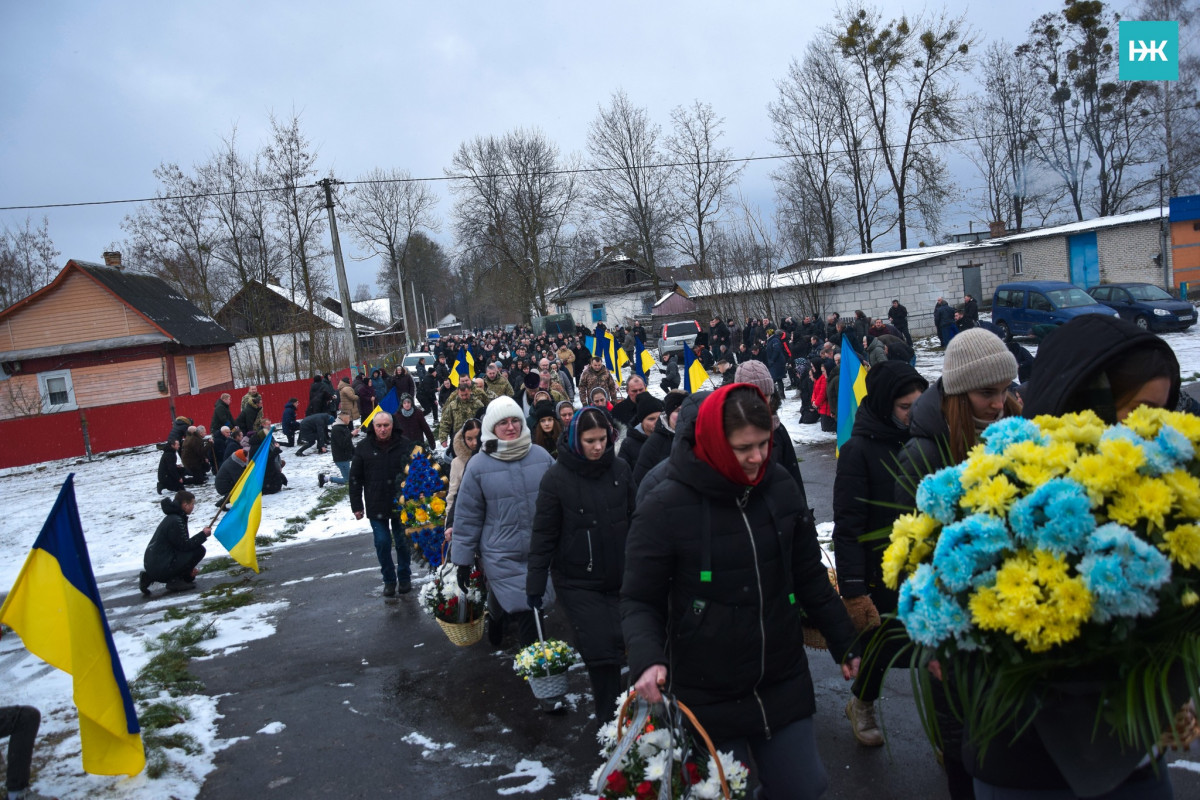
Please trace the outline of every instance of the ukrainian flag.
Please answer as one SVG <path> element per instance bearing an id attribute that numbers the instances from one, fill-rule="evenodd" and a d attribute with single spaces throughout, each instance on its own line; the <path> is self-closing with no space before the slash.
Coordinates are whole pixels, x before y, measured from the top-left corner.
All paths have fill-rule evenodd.
<path id="1" fill-rule="evenodd" d="M 623 370 L 625 366 L 630 363 L 629 356 L 623 347 L 616 349 L 616 359 L 617 367 L 615 373 L 615 378 L 617 385 L 623 385 Z"/>
<path id="2" fill-rule="evenodd" d="M 635 354 L 633 362 L 633 371 L 644 378 L 648 378 L 649 374 L 655 363 L 653 356 L 646 350 L 644 344 L 641 339 L 635 337 Z"/>
<path id="3" fill-rule="evenodd" d="M 375 408 L 368 414 L 361 424 L 361 428 L 367 428 L 375 415 L 381 411 L 385 412 L 394 416 L 399 408 L 399 399 L 394 386 L 379 402 Z"/>
<path id="4" fill-rule="evenodd" d="M 230 493 L 227 500 L 231 507 L 212 534 L 226 549 L 234 561 L 259 573 L 256 551 L 256 535 L 261 519 L 262 488 L 268 461 L 271 457 L 270 448 L 273 438 L 273 425 Z"/>
<path id="5" fill-rule="evenodd" d="M 867 393 L 866 382 L 867 367 L 853 348 L 848 337 L 843 333 L 838 392 L 836 455 L 851 436 L 858 407 Z"/>
<path id="6" fill-rule="evenodd" d="M 473 380 L 475 376 L 474 358 L 466 347 L 460 347 L 460 348 L 449 377 L 452 384 L 457 387 L 464 376 L 469 380 Z"/>
<path id="7" fill-rule="evenodd" d="M 710 377 L 690 346 L 685 343 L 683 347 L 683 387 L 688 393 L 699 391 Z"/>
<path id="8" fill-rule="evenodd" d="M 78 512 L 71 473 L 63 485 L 60 493 L 15 583 L 0 610 L 0 622 L 14 629 L 30 652 L 73 677 L 73 696 L 78 710 L 84 772 L 100 775 L 136 775 L 144 769 L 145 758 L 137 715 L 107 620 L 90 562 Z"/>

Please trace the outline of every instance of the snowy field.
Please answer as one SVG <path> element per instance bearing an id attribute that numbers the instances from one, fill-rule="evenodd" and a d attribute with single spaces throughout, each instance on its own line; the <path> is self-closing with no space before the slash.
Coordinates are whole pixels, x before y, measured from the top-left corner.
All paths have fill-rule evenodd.
<path id="1" fill-rule="evenodd" d="M 79 507 L 91 557 L 127 677 L 131 680 L 149 660 L 146 643 L 185 624 L 185 619 L 165 620 L 163 611 L 174 605 L 187 614 L 201 602 L 196 593 L 159 597 L 153 606 L 125 606 L 121 601 L 137 596 L 136 577 L 146 542 L 163 516 L 153 489 L 160 452 L 151 446 L 101 456 L 92 460 L 72 459 L 0 471 L 0 501 L 7 517 L 0 531 L 0 592 L 10 589 L 67 475 L 74 472 Z M 0 702 L 36 705 L 44 713 L 36 757 L 38 791 L 64 798 L 195 799 L 219 751 L 240 741 L 219 739 L 217 698 L 196 694 L 176 698 L 190 717 L 170 732 L 187 733 L 197 745 L 190 754 L 170 749 L 170 767 L 162 777 L 111 778 L 82 774 L 76 713 L 71 700 L 71 678 L 26 652 L 18 638 L 10 632 L 0 640 Z M 328 455 L 295 456 L 292 450 L 284 449 L 289 487 L 264 499 L 260 536 L 273 536 L 286 531 L 294 537 L 271 546 L 282 549 L 301 542 L 364 533 L 366 523 L 355 521 L 345 501 L 310 518 L 324 492 L 317 486 L 317 472 L 337 472 Z M 260 602 L 207 615 L 216 637 L 199 643 L 210 658 L 274 634 L 276 616 L 288 605 L 283 602 Z M 802 457 L 807 445 L 832 445 L 835 435 L 821 432 L 818 425 L 799 425 L 801 402 L 790 391 L 780 413 Z M 1178 355 L 1185 383 L 1200 378 L 1200 328 L 1164 336 Z M 931 381 L 940 375 L 942 355 L 934 339 L 917 341 L 917 369 Z M 216 492 L 211 483 L 197 489 L 197 509 L 192 520 L 192 533 L 201 529 L 215 511 Z M 541 764 L 521 762 L 516 771 L 540 789 L 554 777 L 537 774 Z M 283 727 L 279 722 L 259 730 L 256 735 L 273 735 Z M 219 555 L 220 545 L 210 539 L 209 557 Z M 657 375 L 651 381 L 652 394 L 661 395 Z M 827 541 L 832 524 L 821 525 L 822 538 Z M 1192 762 L 1177 762 L 1175 766 L 1188 767 Z"/>

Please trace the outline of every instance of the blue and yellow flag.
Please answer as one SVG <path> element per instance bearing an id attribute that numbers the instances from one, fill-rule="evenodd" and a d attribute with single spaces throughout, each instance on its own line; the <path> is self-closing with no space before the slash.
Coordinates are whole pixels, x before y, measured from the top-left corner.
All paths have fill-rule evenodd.
<path id="1" fill-rule="evenodd" d="M 273 426 L 243 471 L 241 476 L 227 498 L 230 508 L 218 525 L 213 535 L 226 549 L 234 561 L 259 573 L 256 551 L 256 535 L 261 519 L 262 489 L 268 461 L 271 457 L 270 448 L 273 438 Z"/>
<path id="2" fill-rule="evenodd" d="M 643 342 L 640 338 L 634 337 L 635 351 L 632 370 L 637 374 L 644 378 L 648 378 L 649 374 L 655 363 L 653 356 L 646 350 Z"/>
<path id="3" fill-rule="evenodd" d="M 843 333 L 838 393 L 836 455 L 851 436 L 858 407 L 867 393 L 866 384 L 867 367 L 853 348 L 848 337 Z"/>
<path id="4" fill-rule="evenodd" d="M 100 775 L 136 775 L 144 769 L 145 757 L 137 715 L 107 620 L 91 565 L 78 512 L 71 473 L 66 480 L 55 503 L 0 611 L 0 622 L 17 631 L 28 651 L 73 677 L 73 697 L 78 710 L 84 772 Z"/>
<path id="5" fill-rule="evenodd" d="M 691 347 L 684 343 L 683 348 L 683 387 L 688 393 L 699 391 L 710 377 Z"/>
<path id="6" fill-rule="evenodd" d="M 468 349 L 464 347 L 460 347 L 451 371 L 449 378 L 452 384 L 457 387 L 464 376 L 469 380 L 473 380 L 475 376 L 475 369 L 473 357 Z"/>
<path id="7" fill-rule="evenodd" d="M 616 362 L 615 379 L 618 386 L 622 386 L 624 382 L 623 377 L 625 366 L 630 363 L 629 356 L 623 347 L 616 349 Z"/>
<path id="8" fill-rule="evenodd" d="M 399 399 L 394 386 L 379 402 L 375 408 L 364 418 L 361 424 L 362 428 L 366 429 L 375 415 L 381 411 L 385 412 L 394 416 L 399 408 Z"/>

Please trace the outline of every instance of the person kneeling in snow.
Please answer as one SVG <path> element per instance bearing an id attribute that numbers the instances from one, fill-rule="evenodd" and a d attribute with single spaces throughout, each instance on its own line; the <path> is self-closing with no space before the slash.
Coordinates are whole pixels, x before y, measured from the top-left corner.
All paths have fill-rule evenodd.
<path id="1" fill-rule="evenodd" d="M 143 595 L 149 596 L 151 585 L 156 582 L 164 582 L 168 591 L 181 591 L 194 588 L 196 568 L 206 553 L 203 544 L 212 533 L 211 527 L 206 527 L 194 536 L 188 536 L 188 516 L 194 511 L 195 497 L 190 491 L 180 490 L 172 499 L 162 499 L 161 504 L 165 518 L 158 526 L 144 554 L 144 570 L 140 573 L 138 586 Z"/>

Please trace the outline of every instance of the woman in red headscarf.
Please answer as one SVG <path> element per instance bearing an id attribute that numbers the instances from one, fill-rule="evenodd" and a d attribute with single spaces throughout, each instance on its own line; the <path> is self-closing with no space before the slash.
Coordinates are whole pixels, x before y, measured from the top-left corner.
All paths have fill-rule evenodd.
<path id="1" fill-rule="evenodd" d="M 799 609 L 823 632 L 846 680 L 856 676 L 859 659 L 850 652 L 856 633 L 821 561 L 811 510 L 801 504 L 794 480 L 770 458 L 771 414 L 761 391 L 749 384 L 734 384 L 716 391 L 702 402 L 694 425 L 686 425 L 677 433 L 665 479 L 638 505 L 628 535 L 622 595 L 622 618 L 630 668 L 639 695 L 654 703 L 664 687 L 691 707 L 720 750 L 730 750 L 758 776 L 764 798 L 817 798 L 829 785 L 818 755 L 812 721 L 816 700 L 804 650 Z"/>

